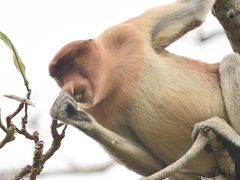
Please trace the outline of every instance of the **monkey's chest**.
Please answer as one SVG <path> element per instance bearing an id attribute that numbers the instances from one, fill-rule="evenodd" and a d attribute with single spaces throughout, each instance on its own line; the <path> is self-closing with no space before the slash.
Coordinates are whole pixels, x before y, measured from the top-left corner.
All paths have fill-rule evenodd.
<path id="1" fill-rule="evenodd" d="M 191 131 L 193 128 L 194 122 L 193 122 L 182 115 L 174 114 L 164 107 L 159 104 L 159 108 L 153 107 L 147 107 L 143 109 L 142 108 L 138 108 L 131 112 L 130 120 L 129 121 L 133 130 L 137 137 L 141 140 L 144 145 L 150 149 L 154 150 L 157 156 L 161 156 L 166 157 L 171 154 L 167 159 L 167 161 L 174 161 L 181 154 L 186 151 L 186 149 L 192 144 L 191 137 Z M 173 154 L 168 152 L 175 152 Z"/>

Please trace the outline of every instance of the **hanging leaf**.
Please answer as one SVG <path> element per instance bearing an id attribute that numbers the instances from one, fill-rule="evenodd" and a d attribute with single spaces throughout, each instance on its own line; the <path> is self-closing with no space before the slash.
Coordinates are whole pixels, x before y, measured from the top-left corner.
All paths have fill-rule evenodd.
<path id="1" fill-rule="evenodd" d="M 29 83 L 26 77 L 25 70 L 25 66 L 22 61 L 17 51 L 12 43 L 6 35 L 0 31 L 0 39 L 2 39 L 5 44 L 12 50 L 14 63 L 17 69 L 21 74 L 24 80 L 24 83 L 27 89 L 29 89 L 28 86 Z"/>

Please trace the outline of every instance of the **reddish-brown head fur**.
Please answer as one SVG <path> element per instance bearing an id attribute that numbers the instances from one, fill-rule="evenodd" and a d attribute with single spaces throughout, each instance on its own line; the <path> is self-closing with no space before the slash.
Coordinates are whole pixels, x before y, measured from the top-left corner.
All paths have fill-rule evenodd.
<path id="1" fill-rule="evenodd" d="M 102 88 L 100 87 L 105 85 L 107 75 L 105 75 L 106 67 L 105 62 L 107 58 L 103 53 L 104 52 L 101 48 L 95 41 L 91 40 L 85 40 L 87 41 L 80 40 L 82 41 L 75 41 L 63 47 L 57 54 L 51 62 L 49 66 L 49 70 L 50 74 L 56 81 L 63 91 L 65 91 L 76 97 L 75 99 L 79 102 L 91 106 L 97 103 L 102 98 L 97 95 L 99 94 L 103 94 L 103 92 L 99 92 Z"/>
<path id="2" fill-rule="evenodd" d="M 70 43 L 65 46 L 59 51 L 51 62 L 49 66 L 49 71 L 51 76 L 55 78 L 56 76 L 57 78 L 60 72 L 59 69 L 60 68 L 62 69 L 64 64 L 67 63 L 67 64 L 74 61 L 78 56 L 83 54 L 86 53 L 86 52 L 89 47 L 89 42 L 80 40 L 81 41 L 75 41 Z"/>

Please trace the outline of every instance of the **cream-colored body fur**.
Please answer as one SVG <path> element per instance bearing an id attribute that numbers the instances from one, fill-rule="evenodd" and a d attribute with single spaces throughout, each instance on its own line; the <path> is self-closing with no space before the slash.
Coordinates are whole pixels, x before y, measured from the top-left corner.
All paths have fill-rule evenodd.
<path id="1" fill-rule="evenodd" d="M 131 106 L 129 123 L 135 134 L 147 148 L 152 150 L 153 153 L 168 165 L 180 158 L 191 146 L 193 142 L 190 136 L 192 130 L 195 123 L 208 119 L 214 116 L 226 117 L 225 111 L 220 88 L 213 83 L 214 79 L 216 78 L 208 77 L 191 68 L 184 68 L 184 66 L 176 62 L 180 60 L 179 58 L 174 59 L 174 57 L 170 60 L 167 54 L 166 57 L 162 56 L 159 60 L 150 60 L 149 66 L 154 64 L 155 71 L 145 68 L 144 78 L 139 78 L 144 82 L 139 82 L 136 87 L 135 106 Z M 205 152 L 203 152 L 186 168 L 190 171 L 201 173 L 208 176 L 213 172 L 217 165 L 213 155 Z M 152 78 L 154 81 L 147 81 Z"/>
<path id="2" fill-rule="evenodd" d="M 128 45 L 132 38 L 132 46 L 128 47 L 130 54 L 125 54 L 123 58 L 119 58 L 109 59 L 109 63 L 114 62 L 113 68 L 111 72 L 122 75 L 118 82 L 118 91 L 114 91 L 114 94 L 101 103 L 86 111 L 93 115 L 100 124 L 126 138 L 132 139 L 136 141 L 140 140 L 142 145 L 154 155 L 154 156 L 168 165 L 172 163 L 182 156 L 191 146 L 193 142 L 190 136 L 194 125 L 198 122 L 217 116 L 227 119 L 221 91 L 219 83 L 218 64 L 211 65 L 181 57 L 169 53 L 165 51 L 159 54 L 148 46 L 138 46 L 138 41 L 142 41 L 141 36 L 137 37 L 137 32 L 133 37 L 131 31 L 131 27 L 125 27 L 125 33 L 129 40 Z M 186 169 L 187 172 L 192 172 L 195 174 L 193 179 L 201 175 L 212 177 L 217 167 L 216 159 L 212 153 L 202 152 Z M 132 73 L 131 68 L 138 69 L 137 73 L 128 75 L 129 70 Z M 130 69 L 122 74 L 120 67 L 125 65 L 124 69 Z M 134 50 L 139 52 L 136 57 L 132 56 Z M 128 157 L 131 163 L 131 157 Z"/>

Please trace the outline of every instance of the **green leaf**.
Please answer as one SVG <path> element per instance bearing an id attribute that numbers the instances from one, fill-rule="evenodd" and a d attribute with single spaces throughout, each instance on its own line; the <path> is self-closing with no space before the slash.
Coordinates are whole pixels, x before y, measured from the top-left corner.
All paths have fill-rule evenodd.
<path id="1" fill-rule="evenodd" d="M 12 49 L 14 63 L 17 69 L 21 74 L 24 80 L 25 85 L 27 88 L 28 90 L 28 86 L 29 82 L 26 77 L 25 70 L 25 66 L 22 61 L 17 51 L 12 43 L 6 35 L 0 31 L 0 39 L 2 39 L 5 44 L 10 48 L 11 51 Z"/>

